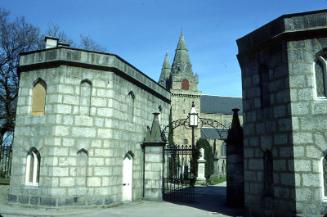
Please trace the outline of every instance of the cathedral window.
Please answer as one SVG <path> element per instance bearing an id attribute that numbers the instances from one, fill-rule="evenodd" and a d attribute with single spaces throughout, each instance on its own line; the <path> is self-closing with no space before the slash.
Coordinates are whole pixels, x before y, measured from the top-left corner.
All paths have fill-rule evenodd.
<path id="1" fill-rule="evenodd" d="M 36 116 L 40 116 L 44 115 L 45 111 L 46 94 L 46 90 L 47 86 L 45 82 L 41 79 L 38 79 L 35 83 L 32 90 L 32 115 Z"/>
<path id="2" fill-rule="evenodd" d="M 187 79 L 183 79 L 181 84 L 181 88 L 184 90 L 189 90 L 189 81 Z"/>
<path id="3" fill-rule="evenodd" d="M 90 115 L 91 101 L 92 87 L 92 83 L 88 80 L 83 80 L 80 85 L 80 113 L 84 115 Z"/>
<path id="4" fill-rule="evenodd" d="M 316 91 L 317 97 L 327 97 L 326 78 L 326 69 L 325 62 L 321 56 L 315 63 L 315 75 Z"/>
<path id="5" fill-rule="evenodd" d="M 263 173 L 264 179 L 264 194 L 267 196 L 272 196 L 273 194 L 273 158 L 272 153 L 271 151 L 268 151 L 264 152 L 263 162 L 264 164 L 264 175 Z"/>
<path id="6" fill-rule="evenodd" d="M 270 105 L 269 85 L 269 71 L 266 65 L 261 65 L 259 69 L 260 81 L 260 88 L 261 106 L 262 108 L 269 107 Z"/>
<path id="7" fill-rule="evenodd" d="M 133 122 L 134 121 L 134 117 L 135 103 L 135 95 L 132 90 L 128 93 L 127 102 L 127 118 L 129 122 Z"/>
<path id="8" fill-rule="evenodd" d="M 84 149 L 82 149 L 77 152 L 77 158 L 76 167 L 77 165 L 76 172 L 76 186 L 78 189 L 78 194 L 81 195 L 85 194 L 86 193 L 87 181 L 88 162 L 88 154 L 86 150 Z"/>
<path id="9" fill-rule="evenodd" d="M 40 162 L 41 158 L 39 153 L 36 148 L 31 148 L 27 155 L 26 160 L 25 180 L 25 183 L 26 185 L 37 186 L 39 182 L 40 166 Z"/>

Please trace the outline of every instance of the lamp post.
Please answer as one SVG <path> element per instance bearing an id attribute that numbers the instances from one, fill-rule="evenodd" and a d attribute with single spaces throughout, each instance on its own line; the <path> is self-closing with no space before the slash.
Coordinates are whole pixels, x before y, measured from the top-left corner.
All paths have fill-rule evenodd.
<path id="1" fill-rule="evenodd" d="M 189 127 L 191 127 L 192 131 L 192 152 L 194 152 L 195 145 L 194 142 L 195 144 L 194 130 L 198 125 L 198 113 L 196 111 L 195 107 L 194 102 L 192 102 L 192 106 L 191 110 L 189 114 Z"/>
<path id="2" fill-rule="evenodd" d="M 189 114 L 189 127 L 191 127 L 192 131 L 192 149 L 191 172 L 192 179 L 195 181 L 195 168 L 196 164 L 195 153 L 195 141 L 194 130 L 198 125 L 198 113 L 196 111 L 195 107 L 194 102 L 192 102 L 192 106 L 191 110 Z"/>

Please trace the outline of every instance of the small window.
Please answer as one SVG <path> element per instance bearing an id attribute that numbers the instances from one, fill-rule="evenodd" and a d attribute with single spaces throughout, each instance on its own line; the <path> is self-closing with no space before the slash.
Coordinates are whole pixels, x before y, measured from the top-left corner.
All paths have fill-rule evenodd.
<path id="1" fill-rule="evenodd" d="M 40 164 L 41 158 L 39 153 L 36 148 L 31 148 L 27 155 L 26 160 L 25 180 L 25 184 L 28 185 L 34 186 L 38 186 L 39 180 L 40 168 Z"/>
<path id="2" fill-rule="evenodd" d="M 187 145 L 188 143 L 188 139 L 184 139 L 184 145 Z"/>
<path id="3" fill-rule="evenodd" d="M 132 90 L 128 93 L 127 102 L 127 116 L 128 116 L 127 118 L 129 122 L 133 122 L 134 121 L 134 117 L 135 103 L 135 95 Z"/>
<path id="4" fill-rule="evenodd" d="M 324 66 L 324 63 L 322 59 L 323 58 L 319 59 L 318 59 L 315 64 L 315 73 L 316 87 L 317 97 L 325 97 L 327 96 L 326 91 L 326 70 Z"/>
<path id="5" fill-rule="evenodd" d="M 321 164 L 322 172 L 321 170 L 322 178 L 322 197 L 324 201 L 327 201 L 327 155 L 325 155 L 322 159 Z"/>
<path id="6" fill-rule="evenodd" d="M 84 115 L 90 115 L 91 101 L 92 87 L 92 83 L 88 80 L 83 80 L 80 85 L 80 113 Z"/>
<path id="7" fill-rule="evenodd" d="M 77 152 L 76 173 L 76 186 L 78 189 L 78 193 L 79 195 L 83 195 L 86 194 L 87 180 L 88 162 L 88 154 L 86 150 L 84 149 L 82 149 Z"/>
<path id="8" fill-rule="evenodd" d="M 265 152 L 264 153 L 264 175 L 264 194 L 267 196 L 273 196 L 273 158 L 272 153 L 271 151 L 267 151 Z"/>
<path id="9" fill-rule="evenodd" d="M 187 79 L 183 79 L 185 80 L 182 80 L 181 87 L 183 90 L 189 90 L 189 81 Z"/>
<path id="10" fill-rule="evenodd" d="M 45 114 L 46 93 L 46 88 L 47 88 L 46 84 L 42 79 L 38 79 L 35 83 L 32 90 L 32 115 L 37 116 L 41 116 Z"/>

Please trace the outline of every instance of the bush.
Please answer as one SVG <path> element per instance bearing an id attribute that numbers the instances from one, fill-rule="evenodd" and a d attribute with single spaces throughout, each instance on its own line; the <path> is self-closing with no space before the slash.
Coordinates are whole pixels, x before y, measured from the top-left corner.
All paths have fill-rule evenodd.
<path id="1" fill-rule="evenodd" d="M 225 176 L 222 176 L 218 177 L 210 178 L 208 182 L 209 185 L 215 185 L 226 181 L 226 177 Z"/>

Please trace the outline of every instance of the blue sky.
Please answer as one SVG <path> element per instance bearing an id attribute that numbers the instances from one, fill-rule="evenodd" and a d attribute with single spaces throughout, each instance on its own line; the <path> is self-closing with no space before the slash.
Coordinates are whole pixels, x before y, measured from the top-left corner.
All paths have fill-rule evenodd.
<path id="1" fill-rule="evenodd" d="M 167 50 L 172 61 L 180 32 L 183 30 L 193 67 L 193 71 L 197 73 L 200 81 L 199 88 L 203 94 L 230 96 L 241 96 L 241 78 L 240 69 L 236 57 L 237 49 L 235 40 L 283 14 L 323 9 L 327 8 L 327 0 L 196 0 L 60 0 L 56 1 L 40 0 L 0 0 L 0 7 L 9 10 L 12 16 L 25 16 L 27 21 L 45 31 L 49 24 L 58 24 L 65 33 L 75 41 L 79 40 L 80 34 L 87 35 L 111 52 L 120 56 L 154 79 L 158 80 L 165 53 Z"/>

